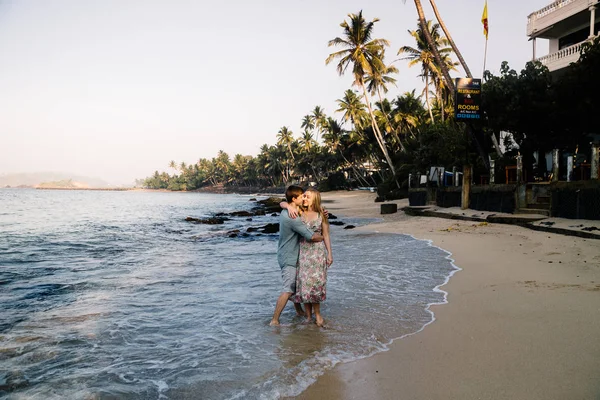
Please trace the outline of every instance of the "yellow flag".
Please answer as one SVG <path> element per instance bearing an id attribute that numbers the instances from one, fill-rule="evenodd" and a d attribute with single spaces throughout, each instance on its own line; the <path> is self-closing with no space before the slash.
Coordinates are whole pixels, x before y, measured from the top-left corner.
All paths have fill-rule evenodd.
<path id="1" fill-rule="evenodd" d="M 483 25 L 483 32 L 486 38 L 487 41 L 488 37 L 488 15 L 487 4 L 487 0 L 486 0 L 482 16 L 481 21 Z"/>

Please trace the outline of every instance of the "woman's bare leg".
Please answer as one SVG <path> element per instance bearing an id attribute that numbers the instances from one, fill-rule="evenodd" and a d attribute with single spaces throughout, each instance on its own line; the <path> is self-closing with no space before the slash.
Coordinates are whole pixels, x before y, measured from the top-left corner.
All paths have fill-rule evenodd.
<path id="1" fill-rule="evenodd" d="M 320 313 L 320 303 L 313 303 L 312 306 L 314 310 L 316 321 L 317 326 L 322 327 L 324 323 L 324 321 Z"/>
<path id="2" fill-rule="evenodd" d="M 312 317 L 312 304 L 310 303 L 305 303 L 304 305 L 306 321 L 309 322 L 311 321 Z"/>

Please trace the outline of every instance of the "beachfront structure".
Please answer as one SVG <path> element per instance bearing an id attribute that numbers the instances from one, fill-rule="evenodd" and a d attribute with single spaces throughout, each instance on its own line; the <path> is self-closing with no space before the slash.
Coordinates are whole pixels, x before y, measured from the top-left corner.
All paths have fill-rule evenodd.
<path id="1" fill-rule="evenodd" d="M 551 72 L 557 71 L 578 60 L 582 44 L 598 35 L 600 30 L 600 0 L 558 0 L 541 9 L 530 14 L 527 23 L 527 34 L 532 42 L 533 50 L 533 60 L 537 60 L 548 67 Z M 539 57 L 536 53 L 536 39 L 549 39 L 549 54 Z"/>

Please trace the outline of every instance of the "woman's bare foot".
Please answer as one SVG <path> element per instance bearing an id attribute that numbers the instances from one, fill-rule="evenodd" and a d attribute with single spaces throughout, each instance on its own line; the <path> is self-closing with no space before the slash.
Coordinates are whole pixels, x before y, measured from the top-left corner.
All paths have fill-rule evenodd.
<path id="1" fill-rule="evenodd" d="M 324 325 L 324 319 L 320 316 L 316 316 L 316 325 L 320 327 L 323 327 Z"/>
<path id="2" fill-rule="evenodd" d="M 269 325 L 272 326 L 280 326 L 280 325 L 279 321 L 275 320 L 272 320 Z"/>

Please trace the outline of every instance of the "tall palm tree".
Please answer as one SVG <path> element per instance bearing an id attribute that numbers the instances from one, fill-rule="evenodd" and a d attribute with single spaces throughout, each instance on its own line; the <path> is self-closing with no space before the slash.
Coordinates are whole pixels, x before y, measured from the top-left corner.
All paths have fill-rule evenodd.
<path id="1" fill-rule="evenodd" d="M 294 141 L 293 134 L 291 130 L 288 127 L 284 126 L 282 127 L 281 127 L 277 135 L 278 140 L 276 144 L 287 147 L 288 150 L 292 161 L 296 160 L 292 151 L 291 145 Z"/>
<path id="2" fill-rule="evenodd" d="M 349 14 L 350 23 L 343 21 L 340 25 L 343 29 L 343 38 L 337 37 L 329 41 L 328 46 L 342 46 L 346 49 L 330 54 L 326 60 L 326 65 L 335 59 L 339 58 L 340 60 L 337 66 L 338 75 L 343 75 L 349 65 L 352 65 L 352 71 L 354 75 L 354 84 L 358 85 L 362 89 L 364 98 L 371 117 L 371 122 L 377 142 L 394 176 L 396 172 L 387 148 L 385 140 L 378 127 L 373 112 L 365 83 L 365 79 L 366 75 L 372 73 L 374 68 L 381 68 L 382 63 L 381 58 L 384 52 L 385 47 L 390 45 L 386 39 L 371 39 L 374 25 L 379 19 L 375 18 L 372 22 L 366 22 L 362 15 L 362 10 L 357 14 Z"/>
<path id="3" fill-rule="evenodd" d="M 465 72 L 468 78 L 472 78 L 473 77 L 467 64 L 451 36 L 450 33 L 442 19 L 439 13 L 435 0 L 430 0 L 430 3 L 433 9 L 435 16 L 443 31 L 445 36 L 448 40 L 449 43 L 457 57 Z"/>
<path id="4" fill-rule="evenodd" d="M 429 45 L 431 49 L 434 58 L 437 64 L 440 65 L 442 75 L 446 81 L 447 86 L 453 93 L 454 89 L 454 84 L 449 74 L 448 69 L 444 66 L 440 55 L 429 32 L 427 28 L 427 23 L 423 8 L 420 0 L 414 0 L 415 5 L 418 14 L 420 27 L 424 34 L 426 41 Z M 407 0 L 402 0 L 405 2 Z"/>
<path id="5" fill-rule="evenodd" d="M 318 142 L 319 137 L 319 133 L 321 133 L 326 129 L 327 123 L 327 118 L 325 113 L 321 106 L 315 106 L 315 107 L 312 113 L 312 117 L 317 133 L 315 140 Z"/>
<path id="6" fill-rule="evenodd" d="M 425 86 L 424 93 L 431 120 L 433 123 L 433 115 L 431 109 L 431 103 L 429 99 L 429 88 L 432 78 L 439 76 L 441 80 L 441 71 L 442 67 L 438 64 L 436 59 L 433 55 L 433 50 L 426 38 L 425 33 L 420 27 L 416 30 L 407 32 L 416 40 L 416 47 L 407 46 L 403 46 L 399 49 L 398 54 L 406 54 L 400 59 L 408 60 L 409 67 L 417 65 L 421 65 L 421 75 L 425 82 Z M 445 67 L 448 68 L 448 63 L 452 61 L 448 57 L 452 50 L 448 45 L 447 39 L 440 34 L 438 23 L 433 24 L 432 21 L 427 21 L 427 31 L 433 42 L 433 46 L 438 52 L 444 56 L 441 60 Z"/>

